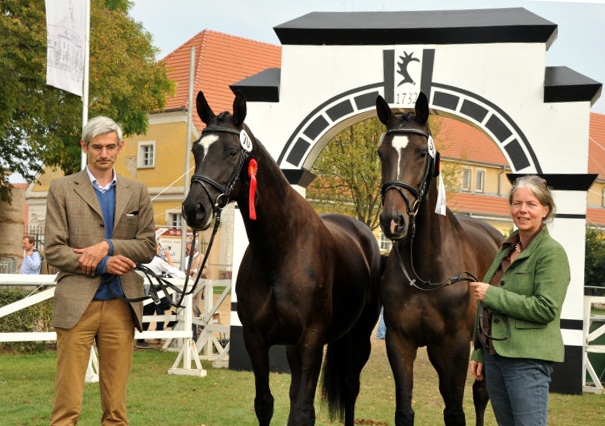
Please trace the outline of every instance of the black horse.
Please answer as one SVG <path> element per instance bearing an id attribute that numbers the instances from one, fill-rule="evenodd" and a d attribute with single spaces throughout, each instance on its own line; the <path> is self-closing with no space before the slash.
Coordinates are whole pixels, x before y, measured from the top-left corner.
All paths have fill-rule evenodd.
<path id="1" fill-rule="evenodd" d="M 239 317 L 242 323 L 245 344 L 253 365 L 256 387 L 255 410 L 260 426 L 269 425 L 273 414 L 274 399 L 269 388 L 269 348 L 273 345 L 285 345 L 292 376 L 290 391 L 291 404 L 288 425 L 313 425 L 315 421 L 314 397 L 322 363 L 323 346 L 327 344 L 323 376 L 323 391 L 332 415 L 344 416 L 346 426 L 354 425 L 354 406 L 360 387 L 359 376 L 372 351 L 370 337 L 379 315 L 380 252 L 375 238 L 370 229 L 358 220 L 343 215 L 327 215 L 319 217 L 305 199 L 292 188 L 274 160 L 245 124 L 246 102 L 243 94 L 237 92 L 233 105 L 233 115 L 225 111 L 216 117 L 201 91 L 197 97 L 197 111 L 206 127 L 193 149 L 196 164 L 190 192 L 183 204 L 183 215 L 190 227 L 203 230 L 209 226 L 216 210 L 231 201 L 237 202 L 243 216 L 249 242 L 239 270 L 236 286 Z"/>
<path id="2" fill-rule="evenodd" d="M 445 217 L 435 213 L 438 196 L 436 177 L 439 173 L 439 155 L 434 148 L 428 125 L 429 111 L 427 97 L 421 92 L 415 106 L 415 114 L 407 113 L 396 116 L 382 97 L 378 97 L 376 104 L 378 116 L 387 129 L 378 152 L 382 162 L 382 182 L 383 210 L 380 221 L 384 234 L 393 241 L 393 247 L 386 265 L 380 291 L 384 306 L 387 352 L 396 383 L 396 426 L 414 425 L 414 412 L 412 408 L 413 366 L 418 347 L 427 346 L 429 358 L 439 375 L 439 388 L 445 403 L 444 418 L 446 426 L 465 425 L 465 416 L 462 405 L 470 351 L 469 346 L 473 333 L 477 304 L 469 289 L 468 280 L 475 276 L 481 279 L 490 265 L 503 238 L 497 230 L 483 222 L 466 216 L 455 216 L 448 208 Z M 484 412 L 488 399 L 485 381 L 473 385 L 477 425 L 482 425 Z"/>

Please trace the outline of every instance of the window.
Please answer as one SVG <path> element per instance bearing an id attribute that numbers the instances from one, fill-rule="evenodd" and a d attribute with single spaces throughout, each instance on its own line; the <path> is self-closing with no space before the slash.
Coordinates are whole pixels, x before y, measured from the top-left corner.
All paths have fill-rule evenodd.
<path id="1" fill-rule="evenodd" d="M 605 207 L 605 187 L 603 187 L 601 191 L 601 206 L 604 207 Z"/>
<path id="2" fill-rule="evenodd" d="M 466 191 L 470 191 L 471 189 L 472 169 L 470 168 L 463 168 L 462 171 L 463 176 L 462 177 L 462 187 L 461 189 Z"/>
<path id="3" fill-rule="evenodd" d="M 138 168 L 151 168 L 155 167 L 155 141 L 150 142 L 140 142 L 138 145 Z"/>
<path id="4" fill-rule="evenodd" d="M 380 228 L 379 235 L 379 239 L 380 239 L 379 243 L 381 251 L 382 252 L 390 252 L 392 247 L 392 242 L 387 238 L 386 237 L 383 232 Z"/>
<path id="5" fill-rule="evenodd" d="M 484 186 L 485 170 L 476 170 L 476 174 L 475 189 L 476 192 L 484 192 Z"/>
<path id="6" fill-rule="evenodd" d="M 176 212 L 167 212 L 167 218 L 166 223 L 169 227 L 178 229 L 181 228 L 182 220 L 181 214 Z"/>

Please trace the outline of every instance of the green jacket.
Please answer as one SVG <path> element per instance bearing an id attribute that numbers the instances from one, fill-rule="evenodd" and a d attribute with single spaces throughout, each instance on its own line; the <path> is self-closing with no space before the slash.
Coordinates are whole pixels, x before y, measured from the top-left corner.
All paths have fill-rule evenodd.
<path id="1" fill-rule="evenodd" d="M 502 276 L 499 287 L 490 286 L 484 300 L 485 307 L 493 309 L 491 335 L 499 339 L 506 335 L 507 330 L 505 316 L 510 324 L 510 334 L 507 340 L 493 342 L 493 346 L 499 355 L 512 358 L 528 358 L 559 362 L 564 361 L 564 346 L 560 329 L 560 315 L 570 278 L 569 262 L 565 251 L 561 245 L 550 237 L 548 230 L 544 227 L 529 246 L 523 250 Z M 489 282 L 496 272 L 507 251 L 500 249 L 483 282 Z M 483 350 L 475 328 L 473 360 L 483 363 Z"/>

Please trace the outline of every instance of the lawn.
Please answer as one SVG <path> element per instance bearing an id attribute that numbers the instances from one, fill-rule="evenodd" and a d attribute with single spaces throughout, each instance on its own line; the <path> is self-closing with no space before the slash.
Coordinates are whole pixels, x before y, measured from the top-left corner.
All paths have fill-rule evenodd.
<path id="1" fill-rule="evenodd" d="M 236 372 L 223 369 L 214 369 L 205 364 L 208 375 L 204 378 L 170 375 L 166 372 L 174 363 L 177 354 L 153 349 L 135 351 L 128 398 L 129 421 L 132 426 L 166 425 L 244 426 L 257 424 L 253 408 L 254 388 L 253 375 L 248 372 Z M 52 351 L 34 355 L 0 355 L 0 425 L 47 425 L 52 402 L 56 354 Z M 362 375 L 362 387 L 356 411 L 357 425 L 394 425 L 394 384 L 386 356 L 384 342 L 374 340 L 372 356 Z M 586 394 L 574 396 L 551 394 L 549 424 L 556 426 L 605 425 L 605 395 Z M 421 348 L 415 367 L 414 407 L 417 425 L 442 425 L 443 403 L 437 389 L 437 376 L 428 361 L 425 350 Z M 271 384 L 275 400 L 275 413 L 272 425 L 283 425 L 287 424 L 289 374 L 271 374 Z M 100 408 L 98 384 L 86 384 L 83 410 L 79 425 L 100 425 Z M 464 405 L 469 426 L 475 423 L 469 381 Z M 317 403 L 317 425 L 331 425 L 325 410 L 321 410 L 318 396 Z M 496 425 L 491 409 L 487 408 L 486 425 Z"/>

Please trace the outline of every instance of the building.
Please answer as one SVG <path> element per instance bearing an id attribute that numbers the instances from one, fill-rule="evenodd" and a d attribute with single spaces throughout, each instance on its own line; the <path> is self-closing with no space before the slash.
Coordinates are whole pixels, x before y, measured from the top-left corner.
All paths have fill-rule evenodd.
<path id="1" fill-rule="evenodd" d="M 191 47 L 195 47 L 195 62 L 194 94 L 202 90 L 214 111 L 231 110 L 234 96 L 230 86 L 266 70 L 278 70 L 281 65 L 281 47 L 207 30 L 199 33 L 164 58 L 169 77 L 176 82 L 175 95 L 168 100 L 164 111 L 154 111 L 149 114 L 149 127 L 145 134 L 127 138 L 124 150 L 120 156 L 116 168 L 120 174 L 145 182 L 153 201 L 156 225 L 161 228 L 179 228 L 181 224 L 181 204 L 183 199 L 186 152 L 190 57 Z M 487 135 L 466 123 L 442 117 L 442 125 L 436 140 L 443 162 L 455 163 L 459 176 L 459 187 L 450 193 L 447 205 L 456 213 L 471 215 L 488 222 L 505 234 L 509 233 L 513 226 L 509 213 L 507 197 L 510 185 L 506 175 L 511 170 L 499 148 Z M 599 174 L 588 195 L 587 223 L 591 226 L 605 226 L 605 115 L 592 113 L 590 127 L 590 157 L 588 173 Z M 211 278 L 224 278 L 231 260 L 232 222 L 228 217 L 234 213 L 232 208 L 226 210 L 217 247 L 211 255 L 210 262 L 214 266 L 210 273 Z M 26 196 L 30 208 L 28 221 L 30 225 L 43 225 L 45 216 L 46 194 L 50 181 L 63 173 L 49 169 L 40 179 L 39 184 L 29 186 Z M 180 231 L 174 230 L 165 233 L 161 238 L 163 245 L 170 245 L 177 255 L 176 260 L 180 259 Z M 192 141 L 198 138 L 204 125 L 199 118 L 194 104 L 193 115 Z"/>
<path id="2" fill-rule="evenodd" d="M 157 227 L 180 227 L 181 219 L 180 212 L 183 199 L 186 156 L 188 101 L 191 48 L 195 47 L 193 92 L 203 91 L 211 106 L 217 113 L 226 110 L 231 110 L 234 95 L 228 86 L 270 68 L 280 67 L 281 47 L 216 32 L 205 29 L 162 59 L 168 69 L 168 75 L 176 84 L 175 95 L 167 100 L 164 111 L 154 111 L 149 114 L 149 126 L 146 134 L 125 138 L 125 148 L 118 158 L 116 169 L 121 175 L 143 181 L 147 186 L 152 200 Z M 51 180 L 62 175 L 60 171 L 48 170 L 40 179 L 40 183 L 30 185 L 27 192 L 27 201 L 30 206 L 30 225 L 41 225 L 45 222 L 46 194 Z M 210 272 L 212 278 L 221 278 L 225 271 L 219 266 L 229 262 L 230 247 L 229 230 L 222 227 L 220 250 L 214 250 L 209 261 L 215 266 Z M 163 231 L 159 229 L 160 241 L 163 246 L 169 245 L 177 255 L 174 260 L 180 260 L 180 231 L 171 231 L 160 235 Z M 193 116 L 192 141 L 200 137 L 203 125 L 193 104 Z"/>

